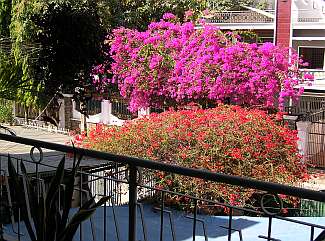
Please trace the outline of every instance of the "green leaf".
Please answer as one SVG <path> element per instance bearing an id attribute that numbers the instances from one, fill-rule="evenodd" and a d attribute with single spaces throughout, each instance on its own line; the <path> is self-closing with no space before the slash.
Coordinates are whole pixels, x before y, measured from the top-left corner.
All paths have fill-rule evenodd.
<path id="1" fill-rule="evenodd" d="M 61 222 L 59 226 L 59 234 L 63 232 L 63 230 L 67 223 L 69 215 L 69 212 L 71 208 L 71 201 L 73 196 L 75 179 L 76 174 L 77 170 L 79 167 L 82 157 L 81 155 L 78 159 L 77 161 L 76 153 L 74 153 L 74 166 L 71 171 L 67 176 L 66 181 L 65 180 L 66 186 L 65 193 L 63 203 L 63 209 Z"/>
<path id="2" fill-rule="evenodd" d="M 108 197 L 102 197 L 98 202 L 94 204 L 89 208 L 85 209 L 81 209 L 74 215 L 59 239 L 61 241 L 71 241 L 73 238 L 79 226 L 82 222 L 86 220 L 95 212 L 97 208 L 107 202 L 111 197 L 107 196 Z M 89 201 L 93 201 L 93 198 L 89 200 Z M 89 204 L 85 205 L 88 206 L 88 205 Z"/>
<path id="3" fill-rule="evenodd" d="M 30 221 L 27 216 L 27 210 L 25 202 L 24 191 L 26 191 L 22 188 L 20 183 L 18 174 L 12 162 L 10 155 L 8 153 L 8 170 L 11 183 L 12 187 L 12 190 L 15 190 L 16 199 L 20 208 L 21 208 L 21 213 L 26 227 L 29 235 L 32 241 L 37 241 L 35 235 L 35 234 Z"/>
<path id="4" fill-rule="evenodd" d="M 65 156 L 64 155 L 57 168 L 57 169 L 56 173 L 51 182 L 49 188 L 47 192 L 46 199 L 46 207 L 49 208 L 51 207 L 52 203 L 55 199 L 56 196 L 60 189 L 60 186 L 62 182 L 64 175 L 65 160 Z"/>
<path id="5" fill-rule="evenodd" d="M 92 215 L 95 210 L 96 209 L 90 209 L 86 210 L 79 210 L 73 217 L 66 228 L 65 227 L 64 231 L 58 240 L 61 241 L 71 241 L 73 238 L 78 228 L 78 227 L 81 223 L 82 222 L 86 220 Z"/>
<path id="6" fill-rule="evenodd" d="M 38 236 L 39 238 L 43 230 L 39 229 L 40 225 L 40 218 L 38 210 L 39 208 L 39 204 L 38 200 L 37 195 L 34 190 L 34 186 L 31 183 L 31 181 L 27 174 L 26 168 L 22 160 L 20 164 L 22 173 L 22 179 L 24 186 L 24 192 L 28 199 L 25 198 L 25 204 L 27 209 L 26 211 L 28 219 L 29 220 L 33 219 L 35 229 L 37 238 Z"/>
<path id="7" fill-rule="evenodd" d="M 111 199 L 111 196 L 105 196 L 107 197 L 102 197 L 98 202 L 91 206 L 91 208 L 97 208 L 103 205 L 110 199 Z"/>

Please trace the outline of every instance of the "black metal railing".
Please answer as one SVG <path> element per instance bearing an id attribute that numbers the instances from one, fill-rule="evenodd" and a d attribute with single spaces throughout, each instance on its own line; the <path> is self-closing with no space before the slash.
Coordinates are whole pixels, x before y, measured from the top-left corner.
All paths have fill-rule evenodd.
<path id="1" fill-rule="evenodd" d="M 136 118 L 137 116 L 136 114 L 131 112 L 128 108 L 128 103 L 124 100 L 121 98 L 116 98 L 118 99 L 113 99 L 111 100 L 112 106 L 112 114 L 119 118 L 119 119 L 126 120 L 130 120 Z"/>
<path id="2" fill-rule="evenodd" d="M 310 114 L 318 112 L 322 110 L 325 106 L 325 97 L 323 96 L 310 96 L 304 95 L 300 97 L 299 101 L 292 106 L 289 106 L 285 107 L 285 111 L 290 113 L 291 114 L 299 115 L 304 114 Z M 314 116 L 314 118 L 318 117 L 322 117 L 318 115 L 319 116 Z"/>
<path id="3" fill-rule="evenodd" d="M 95 115 L 101 113 L 101 100 L 93 99 L 91 99 L 86 102 L 87 110 L 87 114 L 90 115 Z M 80 102 L 79 100 L 75 100 L 76 105 L 76 109 L 79 113 L 80 111 Z"/>
<path id="4" fill-rule="evenodd" d="M 274 19 L 269 16 L 262 15 L 262 14 L 252 11 L 225 11 L 223 12 L 217 12 L 213 13 L 211 17 L 206 18 L 207 22 L 212 23 L 222 23 L 220 24 L 227 23 L 270 23 L 274 22 Z M 275 12 L 271 10 L 272 11 L 268 11 L 268 13 L 272 14 Z"/>
<path id="5" fill-rule="evenodd" d="M 74 236 L 74 240 L 126 240 L 133 241 L 137 240 L 152 241 L 197 239 L 202 235 L 206 241 L 217 237 L 224 236 L 231 241 L 237 234 L 240 240 L 251 240 L 246 237 L 247 228 L 253 224 L 243 223 L 243 219 L 237 216 L 254 216 L 260 221 L 264 220 L 265 224 L 254 230 L 255 238 L 270 240 L 286 240 L 287 236 L 278 238 L 274 232 L 274 223 L 281 222 L 282 226 L 286 224 L 299 226 L 301 240 L 310 240 L 317 241 L 324 240 L 325 234 L 325 226 L 320 223 L 282 216 L 282 211 L 284 207 L 280 194 L 302 199 L 325 202 L 325 193 L 302 188 L 267 182 L 244 177 L 232 176 L 220 173 L 214 173 L 207 170 L 186 168 L 165 163 L 124 156 L 41 141 L 3 134 L 0 134 L 0 140 L 33 146 L 30 154 L 17 157 L 13 153 L 11 158 L 18 174 L 22 176 L 25 171 L 36 180 L 37 191 L 39 186 L 48 189 L 46 184 L 59 165 L 51 153 L 42 153 L 42 148 L 56 152 L 57 159 L 61 155 L 66 155 L 66 171 L 70 171 L 72 166 L 71 152 L 81 160 L 75 180 L 72 213 L 95 195 L 95 200 L 105 196 L 110 199 L 99 207 L 90 219 L 79 224 L 78 233 Z M 214 200 L 157 186 L 157 174 L 161 172 L 185 177 L 210 183 L 230 185 L 246 189 L 254 189 L 260 196 L 260 205 L 250 206 L 233 206 L 223 200 Z M 27 231 L 21 221 L 25 210 L 18 206 L 9 184 L 12 177 L 8 176 L 8 155 L 4 153 L 0 157 L 0 201 L 1 218 L 6 211 L 10 219 L 0 218 L 0 240 L 7 240 L 3 237 L 15 236 L 15 240 L 30 240 Z M 223 217 L 214 216 L 219 209 L 226 210 Z M 203 211 L 207 209 L 216 211 L 213 216 L 208 215 Z M 25 163 L 27 171 L 20 170 L 20 163 Z M 269 206 L 270 199 L 275 200 L 275 205 Z M 173 200 L 188 200 L 182 203 Z M 39 150 L 40 154 L 35 154 L 35 150 Z"/>
<path id="6" fill-rule="evenodd" d="M 305 111 L 304 113 L 298 106 L 291 107 L 287 107 L 285 111 L 289 114 L 284 118 L 284 122 L 288 123 L 289 128 L 293 129 L 297 129 L 297 123 L 300 121 L 305 121 L 309 124 L 306 130 L 307 134 L 305 142 L 306 142 L 305 152 L 304 154 L 306 159 L 313 167 L 325 169 L 325 113 L 324 102 L 318 103 L 319 105 L 317 111 L 309 112 Z"/>

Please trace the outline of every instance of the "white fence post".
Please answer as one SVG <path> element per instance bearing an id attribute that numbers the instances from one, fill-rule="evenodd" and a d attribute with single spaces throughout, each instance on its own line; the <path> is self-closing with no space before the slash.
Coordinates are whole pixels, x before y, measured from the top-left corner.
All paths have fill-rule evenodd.
<path id="1" fill-rule="evenodd" d="M 296 123 L 296 124 L 298 132 L 298 138 L 299 136 L 298 145 L 299 152 L 303 157 L 303 161 L 307 160 L 306 159 L 306 155 L 308 155 L 308 138 L 310 130 L 311 124 L 311 122 L 309 121 L 300 121 Z"/>
<path id="2" fill-rule="evenodd" d="M 112 106 L 111 102 L 108 100 L 102 100 L 101 105 L 101 120 L 103 124 L 111 124 L 111 120 Z"/>
<path id="3" fill-rule="evenodd" d="M 145 109 L 142 108 L 138 110 L 138 117 L 140 118 L 146 115 L 149 115 L 150 113 L 150 108 L 147 108 Z"/>
<path id="4" fill-rule="evenodd" d="M 64 99 L 59 99 L 58 102 L 60 106 L 59 113 L 59 128 L 65 128 L 66 124 L 65 126 L 65 103 Z"/>

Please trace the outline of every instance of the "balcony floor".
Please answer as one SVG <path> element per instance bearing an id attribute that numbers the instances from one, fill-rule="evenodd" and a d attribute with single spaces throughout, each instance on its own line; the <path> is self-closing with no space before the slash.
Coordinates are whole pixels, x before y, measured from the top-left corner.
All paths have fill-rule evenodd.
<path id="1" fill-rule="evenodd" d="M 233 217 L 233 227 L 242 230 L 243 238 L 244 241 L 259 241 L 264 239 L 257 238 L 260 235 L 267 236 L 268 218 L 240 216 Z M 310 228 L 300 225 L 279 220 L 273 219 L 272 232 L 272 237 L 284 241 L 289 241 L 310 240 Z M 227 230 L 220 228 L 218 225 L 227 226 L 229 217 L 198 215 L 198 218 L 205 220 L 207 227 L 207 235 L 209 241 L 227 241 Z M 192 240 L 192 220 L 185 218 L 186 214 L 182 212 L 173 211 L 173 218 L 175 226 L 176 241 L 188 241 Z M 148 233 L 148 241 L 154 241 L 159 240 L 160 220 L 160 213 L 152 211 L 152 206 L 148 205 L 144 205 L 144 215 Z M 128 209 L 125 205 L 120 207 L 116 207 L 116 211 L 118 219 L 121 240 L 127 240 L 128 218 Z M 93 221 L 95 225 L 96 241 L 103 241 L 103 208 L 98 209 L 93 217 Z M 107 207 L 107 236 L 110 241 L 117 241 L 115 229 L 112 216 L 111 208 Z M 325 225 L 325 217 L 294 217 L 293 219 L 312 223 L 320 225 Z M 89 220 L 83 224 L 83 241 L 93 241 L 91 227 Z M 165 215 L 164 224 L 164 241 L 172 241 L 169 220 L 167 215 Z M 197 231 L 196 240 L 201 241 L 205 240 L 203 234 L 202 225 L 197 222 Z M 144 240 L 142 232 L 141 220 L 138 216 L 138 240 Z M 239 240 L 238 232 L 232 232 L 232 241 Z M 320 233 L 320 229 L 315 229 L 315 238 Z M 12 225 L 8 225 L 5 230 L 10 231 Z M 80 240 L 78 231 L 77 237 L 75 237 L 75 241 Z M 25 241 L 29 240 L 26 236 L 20 240 Z M 22 230 L 25 230 L 22 224 Z"/>

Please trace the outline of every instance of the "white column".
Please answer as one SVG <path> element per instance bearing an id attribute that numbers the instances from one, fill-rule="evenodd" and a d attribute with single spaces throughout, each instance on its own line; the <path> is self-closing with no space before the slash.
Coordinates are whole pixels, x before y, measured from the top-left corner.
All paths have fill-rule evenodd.
<path id="1" fill-rule="evenodd" d="M 150 114 L 150 108 L 145 108 L 147 109 L 142 108 L 138 110 L 138 117 L 141 118 L 142 117 Z"/>
<path id="2" fill-rule="evenodd" d="M 59 99 L 58 102 L 60 106 L 59 113 L 59 128 L 63 128 L 64 130 L 65 126 L 65 104 L 64 99 Z"/>
<path id="3" fill-rule="evenodd" d="M 305 160 L 308 153 L 308 149 L 307 151 L 308 145 L 308 135 L 310 130 L 311 124 L 311 122 L 307 121 L 300 121 L 296 123 L 297 127 L 299 140 L 298 141 L 298 146 L 299 152 L 302 156 L 303 154 L 303 160 Z"/>
<path id="4" fill-rule="evenodd" d="M 101 122 L 104 124 L 111 124 L 111 113 L 112 109 L 111 102 L 108 100 L 102 100 L 101 105 Z"/>

